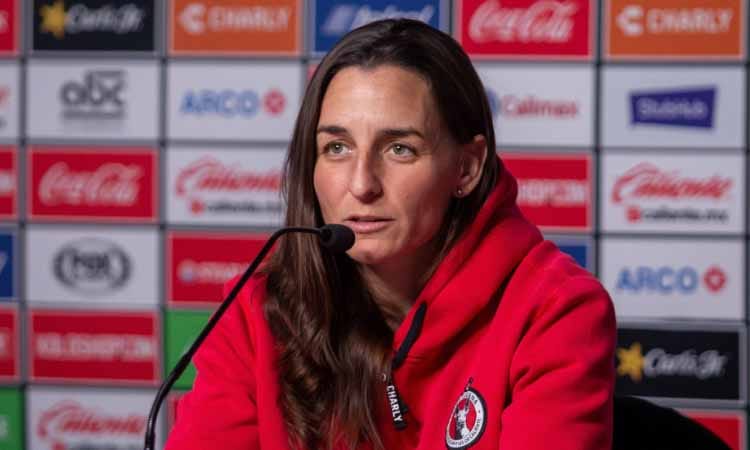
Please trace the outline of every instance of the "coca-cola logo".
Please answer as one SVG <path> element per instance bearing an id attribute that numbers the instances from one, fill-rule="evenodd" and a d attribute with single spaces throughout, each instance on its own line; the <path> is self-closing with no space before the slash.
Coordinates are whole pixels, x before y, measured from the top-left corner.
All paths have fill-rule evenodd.
<path id="1" fill-rule="evenodd" d="M 122 436 L 135 437 L 140 436 L 145 432 L 146 418 L 143 414 L 130 413 L 125 415 L 115 415 L 82 405 L 74 400 L 62 400 L 40 414 L 36 430 L 37 436 L 45 440 L 58 439 L 65 435 L 73 434 L 77 436 L 87 435 L 92 436 Z"/>
<path id="2" fill-rule="evenodd" d="M 611 197 L 613 203 L 617 204 L 628 200 L 658 198 L 678 199 L 683 198 L 701 198 L 711 200 L 719 200 L 725 198 L 734 184 L 732 179 L 718 175 L 714 175 L 702 178 L 693 178 L 681 176 L 678 170 L 664 171 L 651 163 L 643 162 L 633 167 L 617 178 L 613 187 Z"/>
<path id="3" fill-rule="evenodd" d="M 131 277 L 132 267 L 131 259 L 125 251 L 114 243 L 106 240 L 93 238 L 86 238 L 74 241 L 60 249 L 53 260 L 53 272 L 56 278 L 64 285 L 74 290 L 89 294 L 99 294 L 104 293 L 122 288 Z"/>
<path id="4" fill-rule="evenodd" d="M 57 205 L 129 207 L 135 205 L 138 200 L 141 187 L 141 180 L 144 174 L 143 169 L 136 165 L 130 165 L 118 163 L 104 163 L 92 171 L 78 171 L 71 169 L 66 162 L 57 162 L 50 166 L 42 176 L 39 184 L 38 195 L 40 201 L 45 205 L 52 206 Z"/>
<path id="5" fill-rule="evenodd" d="M 571 40 L 575 23 L 573 17 L 578 9 L 578 5 L 572 2 L 561 2 L 549 0 L 536 1 L 526 8 L 511 8 L 502 6 L 500 0 L 488 0 L 479 6 L 469 20 L 468 31 L 469 37 L 476 43 L 483 43 L 495 41 L 506 43 L 565 43 Z"/>
<path id="6" fill-rule="evenodd" d="M 252 191 L 265 191 L 278 192 L 280 188 L 280 170 L 270 170 L 264 173 L 260 173 L 227 165 L 212 157 L 206 156 L 190 164 L 179 172 L 175 185 L 175 191 L 178 196 L 185 196 L 193 193 L 222 191 L 223 192 Z"/>

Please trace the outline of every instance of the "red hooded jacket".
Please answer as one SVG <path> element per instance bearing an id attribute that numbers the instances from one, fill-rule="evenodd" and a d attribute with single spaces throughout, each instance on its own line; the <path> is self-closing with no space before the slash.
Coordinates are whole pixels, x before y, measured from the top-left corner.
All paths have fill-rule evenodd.
<path id="1" fill-rule="evenodd" d="M 604 450 L 611 450 L 614 377 L 615 318 L 611 301 L 599 282 L 553 244 L 543 240 L 538 230 L 523 218 L 516 206 L 516 181 L 506 171 L 471 226 L 442 261 L 394 336 L 394 353 L 404 341 L 416 316 L 424 315 L 421 330 L 402 363 L 393 373 L 394 383 L 407 412 L 400 410 L 401 404 L 386 395 L 386 384 L 375 408 L 379 431 L 387 449 L 409 449 Z M 176 423 L 168 439 L 166 450 L 289 450 L 288 437 L 277 399 L 279 391 L 275 366 L 274 339 L 262 312 L 265 299 L 264 279 L 256 276 L 243 290 L 196 355 L 197 375 L 193 389 L 180 401 Z M 391 409 L 408 423 L 404 430 L 395 429 Z"/>

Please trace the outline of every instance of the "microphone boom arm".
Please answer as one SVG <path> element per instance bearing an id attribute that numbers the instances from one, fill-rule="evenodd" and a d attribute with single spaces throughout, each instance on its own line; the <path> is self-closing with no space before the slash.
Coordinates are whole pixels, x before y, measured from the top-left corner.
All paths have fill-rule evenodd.
<path id="1" fill-rule="evenodd" d="M 233 301 L 268 253 L 275 242 L 281 236 L 290 232 L 301 232 L 320 235 L 324 233 L 331 234 L 329 229 L 321 230 L 317 228 L 293 227 L 286 227 L 274 232 L 234 286 L 228 295 L 210 318 L 206 325 L 190 347 L 181 357 L 159 388 L 148 416 L 145 438 L 144 450 L 153 450 L 155 439 L 155 424 L 161 404 L 177 380 L 188 367 L 194 355 L 202 343 L 218 322 L 221 317 Z"/>

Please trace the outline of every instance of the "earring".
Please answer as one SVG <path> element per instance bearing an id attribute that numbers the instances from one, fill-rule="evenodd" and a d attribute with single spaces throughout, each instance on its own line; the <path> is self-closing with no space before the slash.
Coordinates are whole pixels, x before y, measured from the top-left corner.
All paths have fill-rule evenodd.
<path id="1" fill-rule="evenodd" d="M 457 188 L 456 192 L 456 196 L 458 197 L 462 197 L 463 196 L 463 192 L 461 188 L 459 188 L 461 187 Z"/>

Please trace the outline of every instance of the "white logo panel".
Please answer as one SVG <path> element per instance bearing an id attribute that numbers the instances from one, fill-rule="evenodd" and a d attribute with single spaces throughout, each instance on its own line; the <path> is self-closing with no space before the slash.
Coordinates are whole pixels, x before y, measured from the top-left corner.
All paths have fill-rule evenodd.
<path id="1" fill-rule="evenodd" d="M 36 138 L 108 138 L 157 139 L 159 102 L 158 87 L 158 70 L 156 62 L 136 61 L 94 61 L 30 60 L 28 68 L 28 105 L 26 114 L 29 136 Z"/>
<path id="2" fill-rule="evenodd" d="M 602 142 L 604 146 L 641 147 L 742 147 L 744 138 L 744 102 L 745 96 L 744 73 L 740 68 L 714 68 L 688 69 L 680 67 L 609 67 L 602 70 Z"/>
<path id="3" fill-rule="evenodd" d="M 0 137 L 7 138 L 17 138 L 19 134 L 20 94 L 19 79 L 20 69 L 18 63 L 2 63 L 0 66 Z"/>
<path id="4" fill-rule="evenodd" d="M 478 65 L 477 70 L 484 84 L 493 115 L 497 141 L 498 145 L 556 145 L 591 146 L 593 141 L 593 100 L 592 92 L 594 68 L 567 65 L 551 66 L 515 65 L 509 66 L 487 65 Z"/>
<path id="5" fill-rule="evenodd" d="M 172 147 L 167 150 L 167 219 L 170 223 L 193 224 L 235 224 L 265 226 L 280 226 L 283 218 L 283 208 L 280 195 L 281 171 L 285 154 L 283 149 L 249 149 L 212 147 L 198 150 L 193 148 Z"/>
<path id="6" fill-rule="evenodd" d="M 601 194 L 603 203 L 601 221 L 604 230 L 615 232 L 656 232 L 741 233 L 743 229 L 743 216 L 745 184 L 744 155 L 740 154 L 651 153 L 631 152 L 624 154 L 603 153 L 602 157 Z"/>
<path id="7" fill-rule="evenodd" d="M 27 437 L 28 448 L 36 450 L 50 450 L 84 448 L 142 448 L 148 412 L 155 393 L 150 391 L 107 389 L 88 390 L 67 388 L 63 389 L 34 386 L 28 389 L 26 415 L 29 433 Z M 156 423 L 157 439 L 156 447 L 161 449 L 163 440 L 161 418 Z"/>
<path id="8" fill-rule="evenodd" d="M 173 63 L 168 66 L 168 87 L 167 135 L 174 139 L 263 140 L 286 141 L 290 139 L 293 126 L 300 103 L 301 89 L 303 81 L 303 66 L 297 63 L 229 64 Z"/>
<path id="9" fill-rule="evenodd" d="M 26 291 L 29 302 L 66 304 L 81 303 L 100 306 L 107 305 L 122 307 L 149 307 L 158 305 L 158 238 L 156 229 L 124 229 L 105 227 L 85 227 L 69 228 L 31 225 L 27 228 L 26 249 L 26 273 L 34 276 L 26 276 Z"/>
<path id="10" fill-rule="evenodd" d="M 601 280 L 614 301 L 617 317 L 621 319 L 721 319 L 739 321 L 744 320 L 745 314 L 744 299 L 743 241 L 739 240 L 679 239 L 645 239 L 605 238 L 602 243 L 601 266 Z"/>

